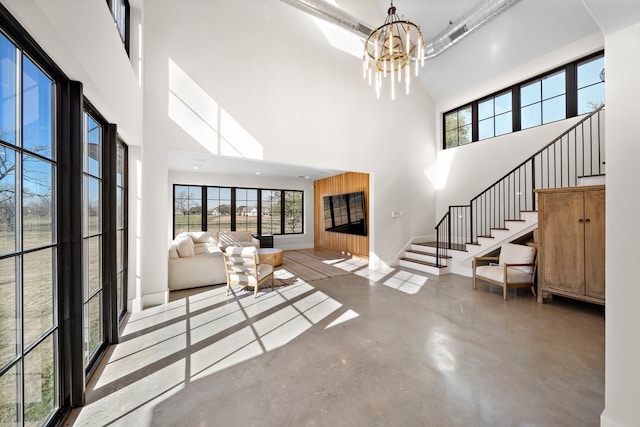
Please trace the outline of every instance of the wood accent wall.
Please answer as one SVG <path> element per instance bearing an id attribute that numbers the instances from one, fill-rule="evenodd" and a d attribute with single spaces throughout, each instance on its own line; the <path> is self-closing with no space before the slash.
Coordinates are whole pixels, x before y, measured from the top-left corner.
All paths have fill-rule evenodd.
<path id="1" fill-rule="evenodd" d="M 314 184 L 314 248 L 325 249 L 341 253 L 342 251 L 351 253 L 353 257 L 369 259 L 370 209 L 369 174 L 363 173 L 349 172 L 313 182 Z M 368 236 L 361 236 L 324 231 L 324 213 L 323 196 L 328 195 L 334 195 L 354 192 L 363 191 L 365 195 L 365 213 L 367 232 Z"/>

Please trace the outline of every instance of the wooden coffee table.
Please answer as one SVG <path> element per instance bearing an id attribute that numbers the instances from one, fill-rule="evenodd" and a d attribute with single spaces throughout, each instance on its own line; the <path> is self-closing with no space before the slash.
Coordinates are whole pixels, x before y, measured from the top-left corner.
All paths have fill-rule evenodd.
<path id="1" fill-rule="evenodd" d="M 261 263 L 269 262 L 269 258 L 273 258 L 273 266 L 279 266 L 283 264 L 283 250 L 276 248 L 260 248 L 256 250 Z"/>

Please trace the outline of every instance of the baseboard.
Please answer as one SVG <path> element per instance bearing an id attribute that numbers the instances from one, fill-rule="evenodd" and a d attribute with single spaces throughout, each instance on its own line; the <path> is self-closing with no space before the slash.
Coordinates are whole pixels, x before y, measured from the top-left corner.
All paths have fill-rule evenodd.
<path id="1" fill-rule="evenodd" d="M 606 414 L 606 408 L 602 413 L 600 419 L 600 426 L 603 427 L 631 427 L 629 426 L 624 426 L 614 421 L 609 417 Z"/>
<path id="2" fill-rule="evenodd" d="M 155 306 L 165 304 L 169 301 L 169 293 L 168 289 L 164 291 L 148 294 L 142 295 L 142 309 L 144 309 Z"/>
<path id="3" fill-rule="evenodd" d="M 143 310 L 143 303 L 141 298 L 134 298 L 136 299 L 128 300 L 127 303 L 127 312 L 129 313 L 138 312 Z"/>

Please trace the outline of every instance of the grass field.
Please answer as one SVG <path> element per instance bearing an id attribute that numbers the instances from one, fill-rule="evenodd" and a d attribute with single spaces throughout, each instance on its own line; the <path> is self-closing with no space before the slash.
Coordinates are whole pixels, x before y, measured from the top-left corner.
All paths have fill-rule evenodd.
<path id="1" fill-rule="evenodd" d="M 257 233 L 258 225 L 258 220 L 262 220 L 262 234 L 280 234 L 280 216 L 273 216 L 263 217 L 239 215 L 235 216 L 236 226 L 236 230 L 246 230 L 252 233 Z M 174 216 L 175 230 L 176 235 L 183 231 L 192 231 L 201 229 L 201 222 L 202 218 L 200 214 L 193 214 L 191 215 L 178 215 Z M 208 216 L 208 229 L 221 230 L 227 231 L 231 229 L 231 221 L 232 217 L 229 215 L 222 215 L 218 216 Z M 302 232 L 302 223 L 295 223 L 291 232 Z M 287 223 L 287 229 L 291 226 Z"/>
<path id="2" fill-rule="evenodd" d="M 54 270 L 55 258 L 54 249 L 47 248 L 25 254 L 20 257 L 11 257 L 0 260 L 0 341 L 0 365 L 4 366 L 11 362 L 17 355 L 19 339 L 23 342 L 23 348 L 28 348 L 54 325 Z M 16 425 L 19 417 L 18 410 L 18 384 L 24 376 L 24 391 L 25 425 L 41 425 L 55 406 L 54 335 L 50 335 L 30 350 L 24 359 L 24 371 L 22 376 L 15 366 L 0 377 L 0 425 Z M 23 248 L 33 248 L 49 244 L 53 241 L 50 220 L 40 218 L 26 218 L 23 225 Z M 14 251 L 15 234 L 5 229 L 0 232 L 0 249 L 5 253 Z M 22 275 L 22 307 L 18 306 L 18 293 L 16 284 Z M 21 310 L 24 327 L 20 332 L 18 315 Z"/>

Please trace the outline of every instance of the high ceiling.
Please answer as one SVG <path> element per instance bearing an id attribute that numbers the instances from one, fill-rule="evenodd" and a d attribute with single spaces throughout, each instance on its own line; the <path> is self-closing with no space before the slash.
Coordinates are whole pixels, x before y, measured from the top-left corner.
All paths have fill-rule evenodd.
<path id="1" fill-rule="evenodd" d="M 519 0 L 500 14 L 467 35 L 448 49 L 426 63 L 421 73 L 421 80 L 438 105 L 458 93 L 462 93 L 488 79 L 515 68 L 519 67 L 560 48 L 600 32 L 608 34 L 640 19 L 640 0 Z M 399 15 L 421 26 L 426 43 L 448 28 L 451 22 L 455 23 L 480 4 L 482 0 L 394 0 Z M 375 27 L 383 23 L 390 4 L 389 0 L 328 0 L 365 25 Z M 203 163 L 218 171 L 230 165 L 240 174 L 256 174 L 256 162 L 231 162 L 229 158 L 200 154 L 196 156 L 174 152 L 169 161 L 169 168 L 176 170 L 193 170 L 194 158 L 205 159 Z M 263 168 L 269 175 L 293 178 L 308 176 L 319 179 L 337 172 L 296 166 L 268 165 L 263 163 Z"/>

